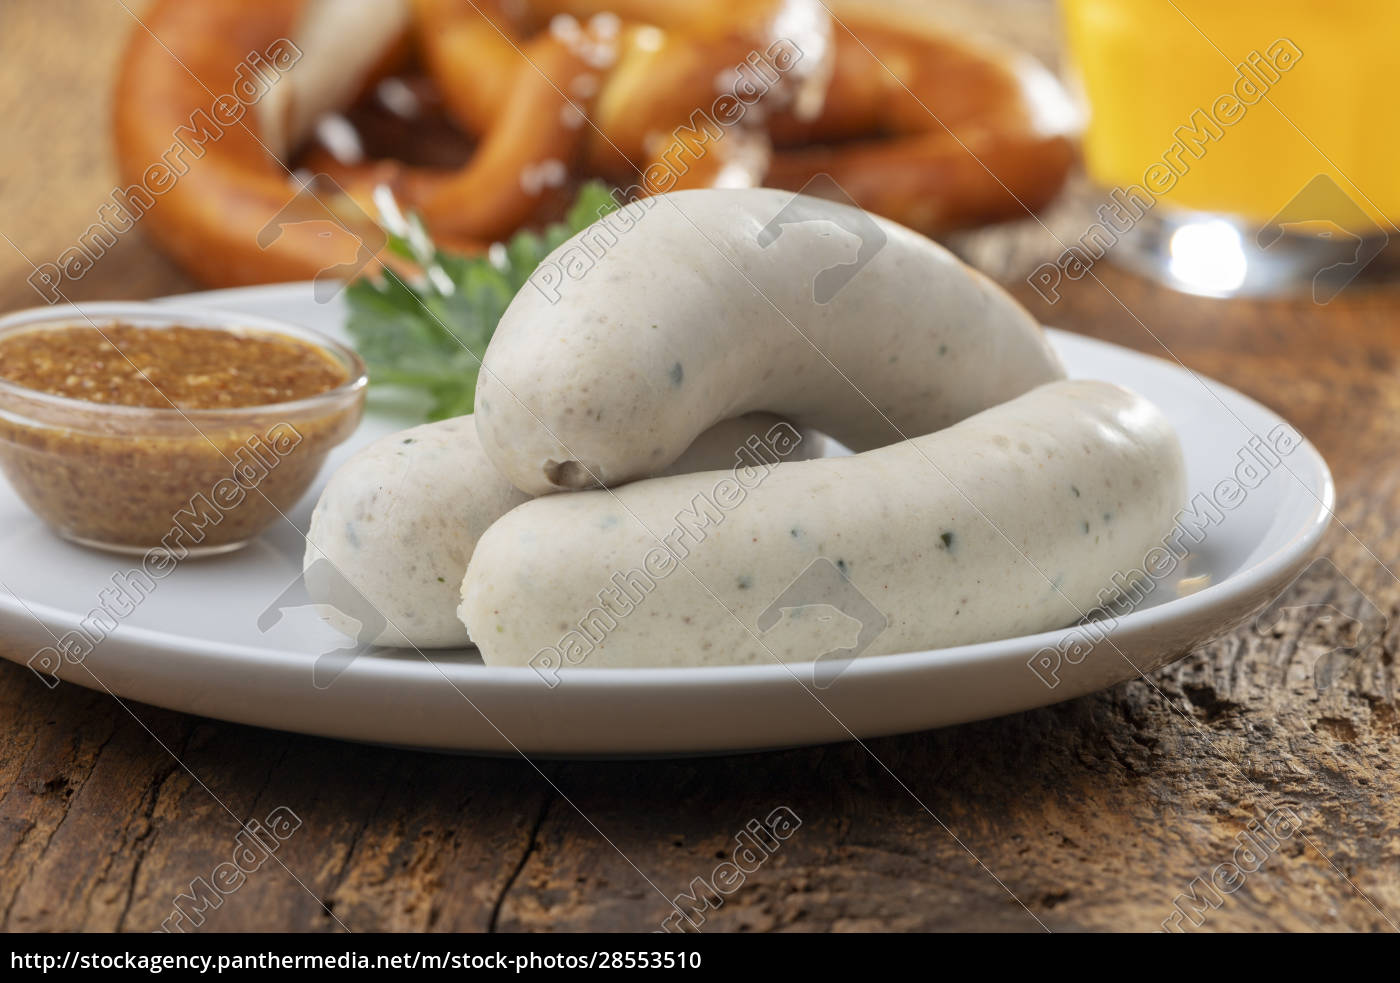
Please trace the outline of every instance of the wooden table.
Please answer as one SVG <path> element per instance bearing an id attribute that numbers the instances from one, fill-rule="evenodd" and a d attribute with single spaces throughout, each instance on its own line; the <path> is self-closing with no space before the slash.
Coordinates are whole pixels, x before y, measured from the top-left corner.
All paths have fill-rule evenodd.
<path id="1" fill-rule="evenodd" d="M 665 901 L 713 870 L 748 821 L 787 805 L 803 825 L 707 922 L 704 930 L 1155 929 L 1172 916 L 1177 897 L 1231 856 L 1247 823 L 1287 806 L 1304 826 L 1204 918 L 1206 929 L 1388 930 L 1400 923 L 1400 729 L 1393 629 L 1359 656 L 1355 672 L 1320 694 L 1303 669 L 1320 652 L 1346 642 L 1333 623 L 1295 615 L 1268 636 L 1242 629 L 1151 677 L 1054 707 L 931 733 L 779 753 L 653 762 L 540 763 L 548 783 L 525 761 L 410 753 L 262 731 L 130 704 L 67 684 L 49 691 L 20 666 L 0 665 L 0 928 L 152 931 L 171 913 L 172 899 L 232 855 L 238 818 L 259 820 L 286 804 L 305 822 L 265 867 L 207 917 L 204 930 L 651 930 L 669 911 Z M 1225 302 L 1174 295 L 1102 265 L 1050 308 L 1023 286 L 1015 291 L 1046 322 L 1163 356 L 1144 324 L 1187 366 L 1229 383 L 1286 415 L 1329 459 L 1339 484 L 1340 518 L 1324 544 L 1338 571 L 1299 587 L 1296 602 L 1333 601 L 1353 615 L 1363 593 L 1395 625 L 1400 586 L 1393 575 L 1400 543 L 1400 387 L 1396 293 L 1347 290 L 1327 308 L 1304 302 Z M 33 258 L 53 256 L 84 227 L 113 180 L 105 127 L 109 77 L 129 16 L 103 0 L 33 0 L 0 6 L 9 64 L 0 79 L 0 230 Z M 79 298 L 137 298 L 195 288 L 135 232 L 72 291 Z M 1053 55 L 1046 7 L 1012 1 L 997 8 L 1017 35 Z M 0 307 L 32 304 L 24 259 L 0 241 Z M 1005 234 L 1023 242 L 1041 233 L 1029 226 Z"/>

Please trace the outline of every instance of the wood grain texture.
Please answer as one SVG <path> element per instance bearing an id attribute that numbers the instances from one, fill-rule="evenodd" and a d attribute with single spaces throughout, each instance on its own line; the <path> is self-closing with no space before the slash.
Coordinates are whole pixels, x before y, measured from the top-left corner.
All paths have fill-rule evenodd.
<path id="1" fill-rule="evenodd" d="M 1300 606 L 1267 633 L 1246 628 L 1145 679 L 1054 707 L 936 732 L 780 753 L 653 762 L 545 763 L 419 754 L 267 732 L 129 704 L 67 684 L 50 692 L 21 667 L 0 664 L 0 928 L 152 931 L 171 913 L 173 898 L 231 856 L 240 823 L 289 806 L 303 822 L 268 863 L 207 916 L 199 930 L 649 930 L 662 922 L 672 898 L 728 856 L 746 823 L 787 805 L 803 824 L 705 923 L 705 931 L 1156 929 L 1172 912 L 1176 897 L 1230 856 L 1247 824 L 1286 806 L 1304 825 L 1203 920 L 1205 929 L 1392 930 L 1400 919 L 1400 728 L 1395 661 L 1400 585 L 1392 574 L 1400 545 L 1400 371 L 1396 292 L 1348 290 L 1326 308 L 1299 302 L 1222 302 L 1173 295 L 1103 266 L 1049 307 L 1023 285 L 1012 288 L 1045 322 L 1169 358 L 1229 383 L 1287 416 L 1330 460 L 1339 485 L 1340 519 L 1324 545 L 1336 571 L 1320 568 L 1296 589 L 1296 604 L 1332 602 L 1358 617 L 1367 597 L 1387 625 L 1333 686 L 1319 692 L 1309 671 L 1318 654 L 1353 641 Z M 87 225 L 112 182 L 104 100 L 128 14 L 104 0 L 21 0 L 0 5 L 8 68 L 0 77 L 0 231 L 36 258 L 55 255 Z M 75 298 L 141 298 L 195 287 L 145 244 L 138 229 L 75 288 Z M 1022 2 L 953 5 L 965 23 L 985 22 L 1053 55 L 1048 7 Z M 25 260 L 0 242 L 0 306 L 31 304 Z M 1027 223 L 966 245 L 970 253 L 1028 248 L 1038 228 Z"/>

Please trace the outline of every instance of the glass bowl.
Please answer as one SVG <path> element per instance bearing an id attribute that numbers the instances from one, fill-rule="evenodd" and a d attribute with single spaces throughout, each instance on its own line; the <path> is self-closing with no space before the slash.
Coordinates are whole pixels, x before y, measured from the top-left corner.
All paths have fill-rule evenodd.
<path id="1" fill-rule="evenodd" d="M 32 309 L 0 318 L 0 341 L 22 332 L 122 324 L 153 328 L 177 326 L 223 330 L 237 334 L 282 336 L 314 346 L 345 370 L 346 380 L 331 390 L 297 400 L 245 407 L 210 409 L 156 408 L 99 403 L 45 393 L 0 377 L 0 467 L 24 502 L 62 537 L 87 546 L 125 553 L 163 551 L 177 559 L 233 551 L 252 540 L 303 496 L 330 451 L 354 431 L 362 414 L 367 378 L 364 364 L 353 350 L 309 329 L 265 318 L 189 307 L 136 303 L 101 303 Z"/>

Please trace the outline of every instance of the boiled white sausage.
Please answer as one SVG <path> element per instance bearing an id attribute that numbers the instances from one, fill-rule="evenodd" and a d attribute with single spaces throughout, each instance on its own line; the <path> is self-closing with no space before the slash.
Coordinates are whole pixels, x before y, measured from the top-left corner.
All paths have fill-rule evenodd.
<path id="1" fill-rule="evenodd" d="M 715 422 L 763 409 L 826 433 L 858 452 L 927 434 L 1063 376 L 1063 369 L 1035 320 L 1006 293 L 935 243 L 902 226 L 849 206 L 769 189 L 683 191 L 636 202 L 594 224 L 550 254 L 509 306 L 488 348 L 476 396 L 475 418 L 483 449 L 509 481 L 530 494 L 615 484 L 659 473 Z"/>
<path id="2" fill-rule="evenodd" d="M 306 570 L 323 560 L 335 569 L 305 578 L 309 595 L 324 606 L 328 623 L 346 635 L 359 637 L 362 617 L 383 626 L 368 643 L 397 647 L 461 647 L 470 643 L 468 632 L 455 615 L 460 582 L 478 539 L 491 523 L 530 498 L 499 475 L 481 450 L 470 416 L 423 425 L 379 439 L 352 457 L 332 476 L 313 513 L 304 561 Z M 729 467 L 753 458 L 802 460 L 820 454 L 821 435 L 801 434 L 774 416 L 755 414 L 727 422 L 706 432 L 674 465 L 671 473 Z M 355 592 L 334 589 L 342 577 Z"/>
<path id="3" fill-rule="evenodd" d="M 1183 458 L 1173 428 L 1150 402 L 1112 383 L 1061 380 L 981 413 L 947 429 L 855 456 L 777 465 L 765 471 L 701 473 L 536 499 L 509 512 L 481 537 L 464 578 L 459 616 L 471 627 L 487 665 L 533 666 L 550 680 L 575 668 L 694 666 L 819 660 L 831 654 L 876 655 L 981 642 L 1053 629 L 1073 623 L 1112 594 L 1115 573 L 1142 568 L 1144 554 L 1166 536 L 1186 497 Z"/>

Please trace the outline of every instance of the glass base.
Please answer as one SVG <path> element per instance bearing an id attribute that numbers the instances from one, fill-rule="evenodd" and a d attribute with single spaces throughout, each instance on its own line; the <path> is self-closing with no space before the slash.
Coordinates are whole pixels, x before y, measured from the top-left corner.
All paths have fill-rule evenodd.
<path id="1" fill-rule="evenodd" d="M 1303 297 L 1325 305 L 1347 288 L 1377 282 L 1396 271 L 1396 256 L 1385 233 L 1363 238 L 1335 227 L 1317 234 L 1270 233 L 1230 217 L 1198 212 L 1174 211 L 1159 214 L 1147 213 L 1132 229 L 1122 234 L 1108 254 L 1110 261 L 1133 272 L 1183 292 L 1212 297 Z"/>
<path id="2" fill-rule="evenodd" d="M 78 536 L 62 530 L 55 530 L 63 539 L 81 546 L 110 553 L 129 556 L 144 556 L 153 551 L 166 549 L 162 545 L 146 546 L 139 546 L 109 543 Z M 185 547 L 181 559 L 194 559 L 227 554 L 241 549 L 251 542 L 250 538 L 229 543 Z"/>

